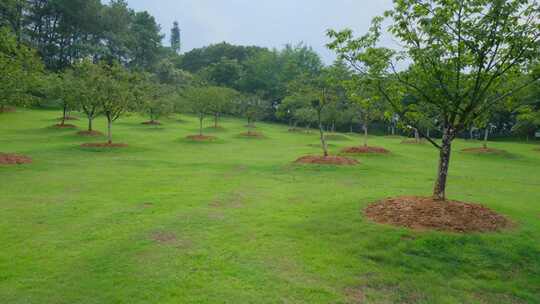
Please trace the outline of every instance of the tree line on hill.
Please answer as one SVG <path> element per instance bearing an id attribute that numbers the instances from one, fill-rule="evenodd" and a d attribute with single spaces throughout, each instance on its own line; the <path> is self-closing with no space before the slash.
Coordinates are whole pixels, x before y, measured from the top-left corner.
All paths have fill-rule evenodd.
<path id="1" fill-rule="evenodd" d="M 175 92 L 179 97 L 175 98 L 158 93 L 138 107 L 145 113 L 149 105 L 154 112 L 190 111 L 182 92 L 187 87 L 220 87 L 235 90 L 239 95 L 254 96 L 265 101 L 260 119 L 288 122 L 293 129 L 297 126 L 310 127 L 316 124 L 316 110 L 306 101 L 307 95 L 301 96 L 298 86 L 303 80 L 316 78 L 328 68 L 339 74 L 340 81 L 350 82 L 343 85 L 339 100 L 326 107 L 321 117 L 326 130 L 366 130 L 370 122 L 384 123 L 392 134 L 398 127 L 419 137 L 418 132 L 408 130 L 394 109 L 377 100 L 381 97 L 364 98 L 369 95 L 375 96 L 375 91 L 352 87 L 355 80 L 362 77 L 341 58 L 330 67 L 326 67 L 317 53 L 304 44 L 287 45 L 281 50 L 252 46 L 236 46 L 223 42 L 180 54 L 180 35 L 177 21 L 173 26 L 170 46 L 164 46 L 161 27 L 148 12 L 137 12 L 129 8 L 125 0 L 114 0 L 104 5 L 98 0 L 8 0 L 0 3 L 0 25 L 6 29 L 2 31 L 3 39 L 15 36 L 17 50 L 22 45 L 35 52 L 37 58 L 31 59 L 43 63 L 31 65 L 33 69 L 41 69 L 46 78 L 64 79 L 63 74 L 82 61 L 117 63 L 131 73 L 146 74 L 143 78 L 160 87 L 157 91 Z M 517 134 L 530 138 L 539 125 L 537 105 L 517 106 L 515 102 L 495 108 L 478 119 L 461 136 L 477 137 L 491 132 L 501 135 Z M 40 105 L 52 104 L 66 109 L 68 103 L 57 95 L 46 94 L 47 81 L 41 81 L 39 85 L 31 85 L 29 90 L 17 89 L 16 92 L 25 92 Z M 436 119 L 423 109 L 412 114 L 424 133 L 440 133 Z M 533 86 L 528 95 L 518 99 L 534 100 L 539 95 L 537 86 Z M 1 105 L 18 102 L 19 98 L 2 98 Z M 235 115 L 237 111 L 231 111 L 232 107 L 224 106 L 222 113 Z M 68 110 L 81 109 L 76 104 L 71 103 Z M 414 102 L 411 95 L 403 100 Z M 3 48 L 10 48 L 5 42 Z"/>

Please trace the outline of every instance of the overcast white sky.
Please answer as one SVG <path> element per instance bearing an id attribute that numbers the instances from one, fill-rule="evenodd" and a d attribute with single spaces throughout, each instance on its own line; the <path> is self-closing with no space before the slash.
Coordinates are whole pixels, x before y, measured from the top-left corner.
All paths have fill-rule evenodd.
<path id="1" fill-rule="evenodd" d="M 392 0 L 128 0 L 129 6 L 137 11 L 145 10 L 152 14 L 162 26 L 162 32 L 167 35 L 164 42 L 168 44 L 168 35 L 173 21 L 178 20 L 182 31 L 182 48 L 184 52 L 192 49 L 214 43 L 225 41 L 235 44 L 246 45 L 255 45 L 280 48 L 287 43 L 295 44 L 299 42 L 303 42 L 313 47 L 323 58 L 325 62 L 331 63 L 335 57 L 332 52 L 326 49 L 325 45 L 328 41 L 324 31 L 330 28 L 337 29 L 350 28 L 354 30 L 356 34 L 363 34 L 368 28 L 372 18 L 382 13 L 391 7 Z M 391 44 L 388 38 L 384 44 Z"/>

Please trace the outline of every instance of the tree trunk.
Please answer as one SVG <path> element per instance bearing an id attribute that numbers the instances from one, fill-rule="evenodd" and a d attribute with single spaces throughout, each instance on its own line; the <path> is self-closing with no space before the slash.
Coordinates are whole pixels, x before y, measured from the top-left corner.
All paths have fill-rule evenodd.
<path id="1" fill-rule="evenodd" d="M 353 131 L 353 126 L 351 122 L 350 127 L 350 132 L 352 135 Z"/>
<path id="2" fill-rule="evenodd" d="M 368 127 L 366 123 L 363 124 L 364 136 L 364 147 L 367 147 L 368 145 Z"/>
<path id="3" fill-rule="evenodd" d="M 321 111 L 318 111 L 318 121 L 320 134 L 320 138 L 324 157 L 326 157 L 330 154 L 328 154 L 328 149 L 324 133 L 324 129 L 323 125 L 321 121 Z"/>
<path id="4" fill-rule="evenodd" d="M 489 127 L 487 127 L 485 128 L 484 137 L 483 148 L 486 149 L 487 149 L 487 145 L 489 134 Z"/>
<path id="5" fill-rule="evenodd" d="M 111 144 L 112 144 L 112 122 L 110 117 L 107 117 L 107 121 L 108 135 L 108 143 Z"/>
<path id="6" fill-rule="evenodd" d="M 199 127 L 199 135 L 202 136 L 203 134 L 203 117 L 201 114 L 199 117 L 200 126 Z"/>
<path id="7" fill-rule="evenodd" d="M 414 132 L 415 140 L 416 143 L 420 143 L 420 136 L 418 130 L 419 129 L 414 128 Z"/>
<path id="8" fill-rule="evenodd" d="M 470 138 L 468 139 L 473 140 L 473 129 L 472 127 L 469 131 L 469 134 Z"/>
<path id="9" fill-rule="evenodd" d="M 437 179 L 434 186 L 433 195 L 434 200 L 440 200 L 442 201 L 446 199 L 446 193 L 445 193 L 447 181 L 448 171 L 450 162 L 451 152 L 451 144 L 454 136 L 452 131 L 446 128 L 445 128 L 443 132 L 442 142 L 440 150 L 439 163 L 438 170 Z"/>
<path id="10" fill-rule="evenodd" d="M 395 134 L 395 129 L 394 125 L 391 125 L 391 135 L 394 136 Z"/>
<path id="11" fill-rule="evenodd" d="M 430 137 L 430 128 L 427 128 L 426 133 L 426 135 L 429 139 Z"/>
<path id="12" fill-rule="evenodd" d="M 214 128 L 218 128 L 218 118 L 219 114 L 217 113 L 215 113 L 214 116 Z"/>
<path id="13" fill-rule="evenodd" d="M 65 104 L 63 107 L 63 115 L 61 125 L 63 126 L 65 123 L 66 118 L 67 114 L 67 107 Z"/>
<path id="14" fill-rule="evenodd" d="M 88 131 L 91 132 L 93 131 L 92 122 L 93 124 L 93 118 L 89 117 L 88 118 Z"/>

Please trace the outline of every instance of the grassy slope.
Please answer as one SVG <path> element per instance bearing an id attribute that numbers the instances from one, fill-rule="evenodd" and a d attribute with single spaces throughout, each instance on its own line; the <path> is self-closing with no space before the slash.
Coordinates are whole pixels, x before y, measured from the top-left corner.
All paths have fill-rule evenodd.
<path id="1" fill-rule="evenodd" d="M 244 123 L 233 119 L 224 121 L 225 131 L 213 133 L 221 138 L 216 143 L 191 143 L 182 138 L 197 131 L 195 119 L 180 122 L 169 119 L 163 127 L 142 126 L 138 117 L 123 118 L 113 126 L 115 140 L 131 144 L 129 148 L 103 152 L 82 149 L 78 145 L 88 140 L 74 135 L 74 131 L 47 128 L 60 113 L 41 110 L 0 115 L 0 151 L 25 153 L 35 159 L 32 165 L 0 167 L 0 303 L 353 303 L 363 300 L 367 303 L 540 303 L 540 153 L 532 151 L 533 145 L 496 142 L 493 147 L 509 150 L 509 155 L 469 155 L 457 152 L 453 157 L 448 191 L 451 198 L 482 203 L 512 218 L 519 226 L 515 230 L 497 234 L 463 235 L 432 232 L 417 232 L 370 223 L 361 216 L 361 209 L 371 202 L 385 197 L 407 194 L 429 195 L 435 174 L 436 152 L 431 146 L 401 145 L 399 139 L 376 137 L 370 142 L 394 151 L 390 156 L 365 156 L 358 167 L 328 167 L 291 165 L 294 159 L 304 154 L 317 153 L 317 135 L 291 134 L 283 126 L 260 124 L 259 129 L 269 137 L 262 140 L 238 138 Z M 332 141 L 332 151 L 360 142 L 360 137 L 347 141 Z M 456 149 L 480 144 L 457 141 Z M 94 125 L 103 131 L 106 123 L 100 118 Z M 160 242 L 152 239 L 157 235 L 167 240 Z M 84 128 L 83 120 L 75 123 Z"/>

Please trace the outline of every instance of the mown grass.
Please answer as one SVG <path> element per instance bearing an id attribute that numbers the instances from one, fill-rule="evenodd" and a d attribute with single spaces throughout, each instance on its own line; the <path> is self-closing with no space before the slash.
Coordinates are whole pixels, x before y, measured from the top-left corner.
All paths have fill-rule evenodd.
<path id="1" fill-rule="evenodd" d="M 162 126 L 146 126 L 139 124 L 145 119 L 135 116 L 123 118 L 113 125 L 115 141 L 130 144 L 128 148 L 106 150 L 81 148 L 80 143 L 105 140 L 79 137 L 74 131 L 48 128 L 59 114 L 51 111 L 21 111 L 0 115 L 0 151 L 27 154 L 35 160 L 32 165 L 0 166 L 0 303 L 540 303 L 540 152 L 533 151 L 534 144 L 496 142 L 491 145 L 509 153 L 493 155 L 473 155 L 458 152 L 462 148 L 476 146 L 480 143 L 457 140 L 454 149 L 448 191 L 452 199 L 482 203 L 512 219 L 517 224 L 514 229 L 498 233 L 464 235 L 438 232 L 421 232 L 375 224 L 362 217 L 362 209 L 371 202 L 387 197 L 402 195 L 430 195 L 438 153 L 429 145 L 404 145 L 396 138 L 372 137 L 370 143 L 392 150 L 391 154 L 358 157 L 362 165 L 351 167 L 293 165 L 293 161 L 301 155 L 319 153 L 317 133 L 305 134 L 288 132 L 285 126 L 258 123 L 257 131 L 266 134 L 264 139 L 242 138 L 237 135 L 245 130 L 243 121 L 225 118 L 222 130 L 206 130 L 220 139 L 210 143 L 189 142 L 184 136 L 197 133 L 197 120 L 187 117 L 164 120 Z M 331 141 L 330 150 L 336 152 L 346 146 L 362 143 L 359 136 L 347 134 L 348 140 Z M 98 130 L 105 131 L 105 122 L 101 118 L 94 123 Z M 86 121 L 72 122 L 84 129 Z"/>

